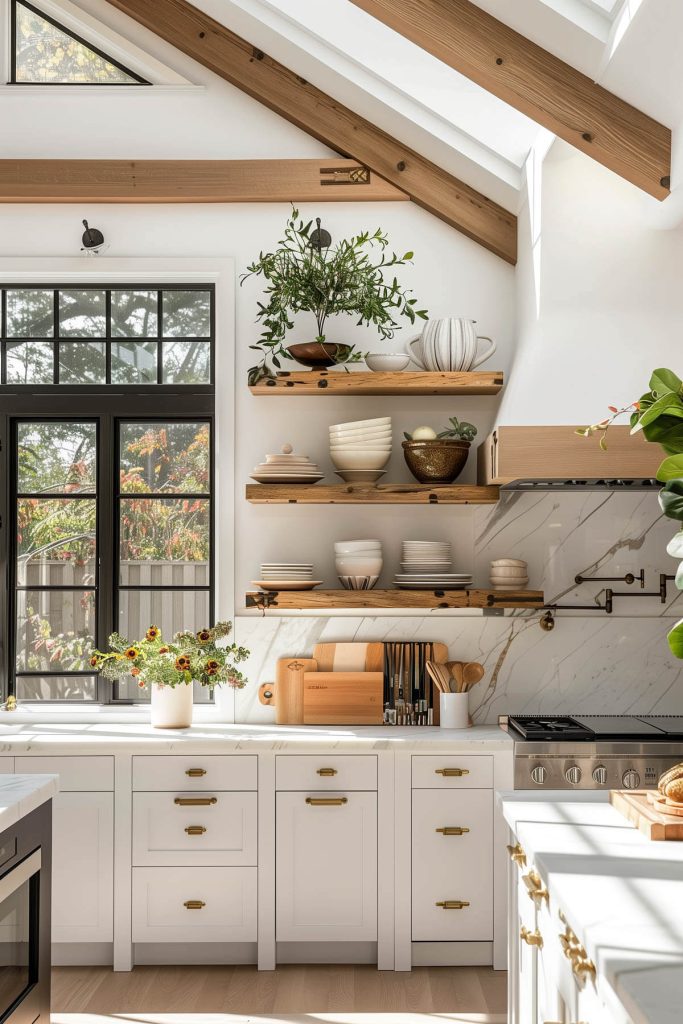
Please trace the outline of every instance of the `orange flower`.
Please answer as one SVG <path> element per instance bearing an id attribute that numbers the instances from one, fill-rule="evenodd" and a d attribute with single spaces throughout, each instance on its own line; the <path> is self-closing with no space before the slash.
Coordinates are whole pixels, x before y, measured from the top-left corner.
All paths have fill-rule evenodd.
<path id="1" fill-rule="evenodd" d="M 130 647 L 124 652 L 124 656 L 130 660 L 134 660 L 138 657 L 139 651 L 134 647 Z"/>
<path id="2" fill-rule="evenodd" d="M 93 655 L 90 659 L 90 666 L 93 667 L 97 667 L 98 663 L 98 660 L 97 656 Z"/>
<path id="3" fill-rule="evenodd" d="M 138 687 L 140 688 L 144 688 L 145 686 L 145 682 L 142 680 L 141 679 L 138 683 Z"/>
<path id="4" fill-rule="evenodd" d="M 207 643 L 211 638 L 210 630 L 204 629 L 197 632 L 197 638 L 200 643 Z"/>
<path id="5" fill-rule="evenodd" d="M 175 666 L 176 670 L 181 671 L 185 671 L 189 669 L 190 665 L 190 658 L 186 655 L 181 655 L 176 659 Z"/>
<path id="6" fill-rule="evenodd" d="M 140 675 L 140 669 L 136 667 L 134 667 L 131 671 L 131 675 L 135 677 Z"/>
<path id="7" fill-rule="evenodd" d="M 167 646 L 162 646 L 159 650 L 159 654 L 163 654 L 168 653 L 169 649 Z"/>
<path id="8" fill-rule="evenodd" d="M 159 628 L 155 626 L 150 626 L 146 632 L 146 640 L 151 641 L 155 640 L 159 636 L 160 632 Z"/>
<path id="9" fill-rule="evenodd" d="M 207 661 L 205 668 L 208 674 L 214 674 L 220 667 L 219 662 L 213 659 Z"/>

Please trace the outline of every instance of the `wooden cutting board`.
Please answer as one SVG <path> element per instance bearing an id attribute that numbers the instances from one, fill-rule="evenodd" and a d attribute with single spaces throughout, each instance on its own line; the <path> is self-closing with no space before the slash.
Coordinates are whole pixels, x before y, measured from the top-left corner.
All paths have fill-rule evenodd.
<path id="1" fill-rule="evenodd" d="M 324 672 L 383 672 L 384 660 L 384 642 L 378 642 L 345 643 L 324 643 L 316 645 L 313 652 L 313 658 L 317 661 L 319 671 Z"/>
<path id="2" fill-rule="evenodd" d="M 621 814 L 631 822 L 648 838 L 655 841 L 672 840 L 679 841 L 683 840 L 683 818 L 672 814 L 664 814 L 651 800 L 647 791 L 629 791 L 611 790 L 610 795 L 610 802 Z"/>
<path id="3" fill-rule="evenodd" d="M 279 659 L 276 666 L 275 694 L 276 720 L 277 724 L 299 724 L 303 723 L 304 699 L 304 679 L 305 673 L 315 673 L 318 667 L 315 659 L 296 658 L 292 659 Z"/>
<path id="4" fill-rule="evenodd" d="M 378 725 L 383 723 L 383 672 L 333 672 L 305 672 L 303 682 L 303 723 L 309 725 Z"/>

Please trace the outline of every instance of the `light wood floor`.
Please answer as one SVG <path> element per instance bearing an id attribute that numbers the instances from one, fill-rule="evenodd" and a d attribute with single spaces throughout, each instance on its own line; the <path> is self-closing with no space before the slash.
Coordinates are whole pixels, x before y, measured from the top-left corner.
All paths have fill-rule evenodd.
<path id="1" fill-rule="evenodd" d="M 319 1024 L 315 1014 L 334 1014 L 325 1020 L 345 1021 L 348 1014 L 372 1014 L 385 1015 L 408 1014 L 425 1024 L 429 1014 L 446 1015 L 447 1021 L 479 1022 L 504 1020 L 507 974 L 482 967 L 415 968 L 412 972 L 380 972 L 370 966 L 284 965 L 271 972 L 259 972 L 252 966 L 199 966 L 173 967 L 139 966 L 129 973 L 116 973 L 101 967 L 54 967 L 52 975 L 53 1024 L 67 1020 L 70 1014 L 117 1015 L 119 1021 L 136 1018 L 140 1014 L 154 1014 L 147 1021 L 156 1023 L 156 1014 L 211 1014 L 246 1014 L 255 1022 L 261 1014 L 271 1021 L 273 1015 L 293 1015 L 309 1024 Z"/>

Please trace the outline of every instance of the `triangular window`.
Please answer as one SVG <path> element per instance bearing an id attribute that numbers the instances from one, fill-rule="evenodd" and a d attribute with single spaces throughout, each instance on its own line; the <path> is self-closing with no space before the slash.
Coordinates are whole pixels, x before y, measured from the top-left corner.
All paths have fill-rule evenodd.
<path id="1" fill-rule="evenodd" d="M 23 0 L 12 0 L 12 52 L 11 83 L 16 84 L 123 85 L 143 85 L 150 84 L 138 75 Z"/>

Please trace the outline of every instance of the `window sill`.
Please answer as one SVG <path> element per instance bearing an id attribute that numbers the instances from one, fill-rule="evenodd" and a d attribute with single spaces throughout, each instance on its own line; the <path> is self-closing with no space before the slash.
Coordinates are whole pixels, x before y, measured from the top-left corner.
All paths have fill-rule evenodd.
<path id="1" fill-rule="evenodd" d="M 88 724 L 105 723 L 109 724 L 138 723 L 150 723 L 150 708 L 146 705 L 113 706 L 109 705 L 81 706 L 73 704 L 58 704 L 46 702 L 41 704 L 20 703 L 15 711 L 0 710 L 0 725 L 5 726 L 25 724 L 54 723 L 71 723 Z M 226 710 L 217 706 L 193 705 L 193 723 L 221 723 L 232 724 L 233 716 Z"/>

